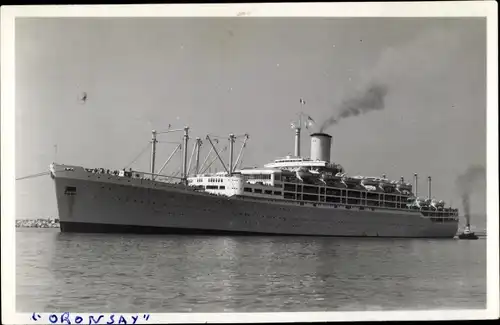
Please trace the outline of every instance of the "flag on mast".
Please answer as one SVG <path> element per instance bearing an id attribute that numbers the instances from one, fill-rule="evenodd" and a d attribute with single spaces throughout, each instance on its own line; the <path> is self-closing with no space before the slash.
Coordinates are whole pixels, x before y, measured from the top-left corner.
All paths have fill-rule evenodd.
<path id="1" fill-rule="evenodd" d="M 310 116 L 307 116 L 307 120 L 305 121 L 305 125 L 306 129 L 307 129 L 312 126 L 315 122 Z"/>

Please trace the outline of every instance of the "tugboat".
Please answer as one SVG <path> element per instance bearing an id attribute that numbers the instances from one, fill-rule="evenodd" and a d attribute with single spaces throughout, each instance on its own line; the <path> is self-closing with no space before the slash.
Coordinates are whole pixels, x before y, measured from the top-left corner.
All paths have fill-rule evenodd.
<path id="1" fill-rule="evenodd" d="M 474 234 L 476 233 L 470 231 L 470 224 L 467 224 L 464 230 L 461 234 L 459 234 L 458 238 L 461 239 L 475 240 L 478 239 L 478 236 Z"/>

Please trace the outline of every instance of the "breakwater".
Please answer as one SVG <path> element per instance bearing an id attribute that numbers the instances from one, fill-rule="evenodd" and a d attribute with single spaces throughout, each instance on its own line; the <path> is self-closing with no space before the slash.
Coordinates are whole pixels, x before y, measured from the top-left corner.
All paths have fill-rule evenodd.
<path id="1" fill-rule="evenodd" d="M 49 218 L 45 219 L 40 218 L 38 219 L 26 219 L 16 220 L 16 228 L 59 228 L 59 219 L 53 219 Z"/>

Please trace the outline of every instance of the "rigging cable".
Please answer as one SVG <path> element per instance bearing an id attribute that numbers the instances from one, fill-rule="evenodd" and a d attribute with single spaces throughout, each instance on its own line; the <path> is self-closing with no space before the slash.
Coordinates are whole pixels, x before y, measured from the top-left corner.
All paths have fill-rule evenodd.
<path id="1" fill-rule="evenodd" d="M 47 172 L 43 172 L 35 174 L 24 176 L 25 177 L 16 178 L 16 180 L 22 180 L 27 179 L 34 178 L 42 176 L 49 175 L 50 173 L 50 171 L 45 171 Z"/>
<path id="2" fill-rule="evenodd" d="M 149 148 L 150 144 L 150 142 L 148 142 L 148 144 L 134 159 L 134 160 L 125 167 L 123 168 L 125 169 L 127 168 L 137 161 L 137 160 L 146 150 L 147 149 Z"/>
<path id="3" fill-rule="evenodd" d="M 243 153 L 242 151 L 241 157 L 239 163 L 239 167 L 237 167 L 241 170 L 243 162 L 244 151 Z"/>

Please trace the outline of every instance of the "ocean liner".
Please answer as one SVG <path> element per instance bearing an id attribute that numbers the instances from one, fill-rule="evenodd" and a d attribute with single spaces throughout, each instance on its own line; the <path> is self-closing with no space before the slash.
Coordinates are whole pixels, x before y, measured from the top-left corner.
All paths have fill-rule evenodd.
<path id="1" fill-rule="evenodd" d="M 236 135 L 229 135 L 229 159 L 225 164 L 209 135 L 205 138 L 212 147 L 202 167 L 212 152 L 216 153 L 212 161 L 219 160 L 224 172 L 207 173 L 200 167 L 200 149 L 202 142 L 200 138 L 196 138 L 188 167 L 187 152 L 190 128 L 186 128 L 161 132 L 152 131 L 151 150 L 151 172 L 143 172 L 127 169 L 113 171 L 52 163 L 50 167 L 50 175 L 54 181 L 61 232 L 99 232 L 237 235 L 281 235 L 424 238 L 454 238 L 458 228 L 458 210 L 446 206 L 442 200 L 437 200 L 431 196 L 431 178 L 428 176 L 428 192 L 425 198 L 418 197 L 418 176 L 414 173 L 414 186 L 403 179 L 391 181 L 384 175 L 377 177 L 349 176 L 339 164 L 330 161 L 332 136 L 322 132 L 310 134 L 310 158 L 302 157 L 300 153 L 300 127 L 295 127 L 295 154 L 275 160 L 261 168 L 237 168 L 249 135 L 244 135 L 245 139 L 235 163 L 233 153 Z M 158 172 L 155 167 L 157 134 L 176 131 L 184 132 L 183 140 Z M 182 154 L 182 172 L 179 178 L 163 175 L 162 171 L 178 149 Z"/>

